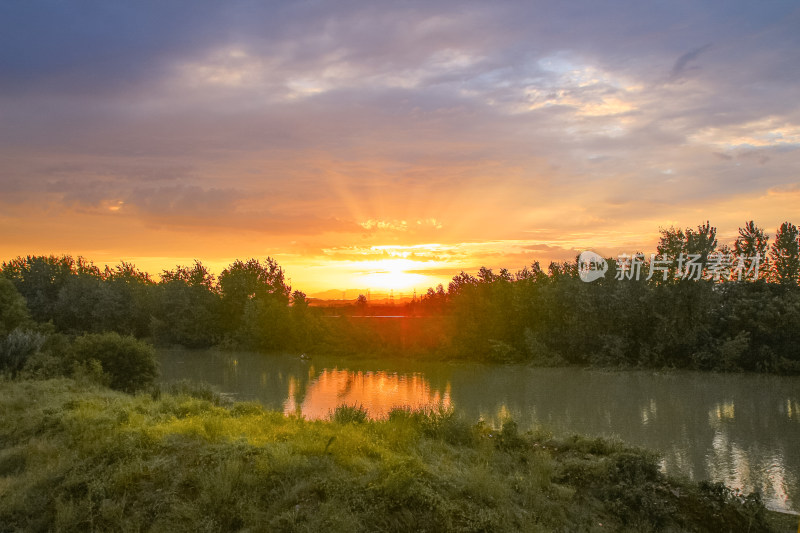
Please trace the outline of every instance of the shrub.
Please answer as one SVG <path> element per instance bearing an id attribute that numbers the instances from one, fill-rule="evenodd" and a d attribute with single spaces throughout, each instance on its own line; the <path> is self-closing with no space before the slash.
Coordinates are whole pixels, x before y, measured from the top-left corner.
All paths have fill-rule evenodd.
<path id="1" fill-rule="evenodd" d="M 13 378 L 24 366 L 29 357 L 39 351 L 43 345 L 46 339 L 44 335 L 36 331 L 24 330 L 17 328 L 12 331 L 5 339 L 0 340 L 0 370 L 9 370 Z"/>
<path id="2" fill-rule="evenodd" d="M 133 392 L 151 385 L 157 374 L 157 367 L 154 349 L 149 345 L 130 336 L 122 336 L 117 333 L 105 333 L 101 334 L 86 334 L 76 339 L 72 347 L 72 359 L 80 364 L 95 360 L 101 364 L 103 372 L 107 375 L 111 388 L 128 392 Z"/>
<path id="3" fill-rule="evenodd" d="M 450 444 L 467 445 L 474 443 L 477 437 L 477 430 L 475 426 L 457 414 L 453 408 L 440 405 L 438 407 L 418 409 L 404 408 L 395 408 L 389 412 L 389 422 L 406 422 L 414 425 L 426 436 L 432 439 L 442 440 Z"/>
<path id="4" fill-rule="evenodd" d="M 517 423 L 511 419 L 507 419 L 502 422 L 501 430 L 499 433 L 495 444 L 501 448 L 508 449 L 519 448 L 525 446 L 526 440 L 519 435 Z"/>
<path id="5" fill-rule="evenodd" d="M 341 405 L 336 407 L 331 416 L 331 419 L 335 422 L 343 424 L 352 423 L 363 423 L 367 421 L 368 417 L 368 410 L 361 405 Z"/>

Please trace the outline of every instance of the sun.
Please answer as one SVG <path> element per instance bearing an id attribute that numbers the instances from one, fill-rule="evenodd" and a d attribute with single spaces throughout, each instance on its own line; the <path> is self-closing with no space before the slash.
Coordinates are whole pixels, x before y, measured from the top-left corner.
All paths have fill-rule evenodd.
<path id="1" fill-rule="evenodd" d="M 362 276 L 363 284 L 370 288 L 386 290 L 409 290 L 426 284 L 428 277 L 422 274 L 410 273 L 394 270 L 388 271 L 378 271 Z"/>
<path id="2" fill-rule="evenodd" d="M 369 262 L 369 270 L 364 270 L 359 276 L 359 284 L 372 289 L 401 291 L 424 287 L 430 284 L 431 278 L 424 274 L 407 271 L 419 266 L 416 262 L 402 259 L 389 259 L 385 260 Z"/>

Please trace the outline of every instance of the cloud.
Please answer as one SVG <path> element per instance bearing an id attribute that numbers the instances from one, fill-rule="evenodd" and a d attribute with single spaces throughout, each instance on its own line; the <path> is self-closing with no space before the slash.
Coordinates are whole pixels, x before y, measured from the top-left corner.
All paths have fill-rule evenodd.
<path id="1" fill-rule="evenodd" d="M 191 2 L 80 5 L 51 1 L 2 4 L 0 13 L 0 201 L 6 213 L 37 209 L 73 220 L 96 216 L 122 231 L 141 231 L 141 240 L 186 239 L 191 232 L 218 235 L 231 230 L 262 238 L 252 248 L 274 246 L 290 256 L 336 249 L 342 262 L 371 247 L 441 243 L 438 251 L 406 250 L 432 262 L 518 261 L 532 251 L 569 258 L 574 248 L 599 236 L 610 246 L 644 242 L 661 223 L 685 217 L 726 217 L 732 201 L 783 202 L 765 192 L 794 184 L 798 159 L 800 33 L 800 10 L 788 4 L 702 4 L 679 1 L 655 6 L 632 2 L 496 2 L 491 5 L 415 1 L 387 5 L 348 0 L 341 2 Z M 546 229 L 534 251 L 510 246 Z M 92 243 L 92 227 L 75 227 L 75 242 Z M 463 243 L 500 243 L 495 251 Z M 211 243 L 228 254 L 231 243 Z"/>
<path id="2" fill-rule="evenodd" d="M 669 81 L 674 82 L 681 79 L 689 71 L 700 67 L 689 67 L 688 64 L 697 60 L 699 56 L 711 48 L 712 45 L 710 43 L 682 54 L 675 62 L 669 76 Z"/>

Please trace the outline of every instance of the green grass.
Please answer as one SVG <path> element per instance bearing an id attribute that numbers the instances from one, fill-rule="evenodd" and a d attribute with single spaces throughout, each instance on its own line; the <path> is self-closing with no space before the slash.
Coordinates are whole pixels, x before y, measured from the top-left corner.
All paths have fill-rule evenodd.
<path id="1" fill-rule="evenodd" d="M 366 422 L 368 419 L 368 411 L 361 405 L 340 405 L 333 410 L 330 417 L 332 421 L 340 424 L 353 423 L 357 424 Z"/>
<path id="2" fill-rule="evenodd" d="M 45 381 L 0 382 L 0 531 L 572 531 L 770 531 L 758 498 L 743 498 L 718 485 L 692 485 L 665 478 L 658 470 L 655 456 L 613 442 L 576 437 L 557 441 L 544 434 L 521 434 L 511 420 L 499 430 L 467 422 L 448 410 L 426 412 L 395 410 L 385 421 L 368 421 L 358 407 L 339 408 L 328 421 L 309 421 L 268 411 L 253 403 L 224 404 L 206 390 L 181 384 L 155 394 L 129 395 L 65 379 Z"/>

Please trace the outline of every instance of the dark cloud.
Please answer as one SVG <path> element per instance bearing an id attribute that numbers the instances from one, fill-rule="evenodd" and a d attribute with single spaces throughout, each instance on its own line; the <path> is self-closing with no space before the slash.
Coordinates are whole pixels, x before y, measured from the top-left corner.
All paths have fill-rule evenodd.
<path id="1" fill-rule="evenodd" d="M 217 219 L 221 216 L 233 216 L 237 203 L 247 196 L 246 192 L 233 189 L 220 189 L 216 188 L 204 189 L 198 186 L 186 185 L 165 186 L 167 187 L 139 188 L 126 195 L 125 203 L 130 204 L 139 211 L 150 214 L 162 215 L 167 217 L 178 216 L 188 216 L 200 218 L 209 217 Z"/>
<path id="2" fill-rule="evenodd" d="M 682 54 L 675 62 L 669 76 L 669 81 L 674 82 L 681 78 L 690 70 L 700 68 L 695 66 L 689 66 L 689 62 L 695 62 L 700 55 L 710 49 L 712 45 L 710 43 Z"/>
<path id="3" fill-rule="evenodd" d="M 75 3 L 53 0 L 14 3 L 4 2 L 0 9 L 0 68 L 5 74 L 0 82 L 0 91 L 8 93 L 39 92 L 54 94 L 74 93 L 80 98 L 101 96 L 109 91 L 126 92 L 163 74 L 171 58 L 200 52 L 226 38 L 226 25 L 214 24 L 224 19 L 218 6 L 212 2 L 194 2 L 190 3 L 146 1 L 135 4 L 95 1 Z"/>

